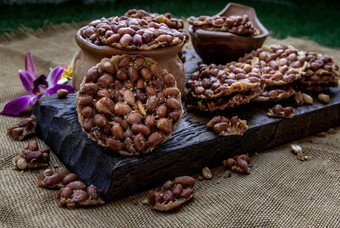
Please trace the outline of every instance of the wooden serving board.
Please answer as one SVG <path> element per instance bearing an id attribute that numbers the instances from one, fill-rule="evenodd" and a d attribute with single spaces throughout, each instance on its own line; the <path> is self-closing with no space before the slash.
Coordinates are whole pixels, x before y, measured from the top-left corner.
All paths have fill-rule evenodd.
<path id="1" fill-rule="evenodd" d="M 340 87 L 330 90 L 330 102 L 327 104 L 319 103 L 315 97 L 313 105 L 296 106 L 292 98 L 280 103 L 284 105 L 289 105 L 295 108 L 294 118 L 290 119 L 270 118 L 266 115 L 268 108 L 272 107 L 275 103 L 253 103 L 220 112 L 209 113 L 193 111 L 185 109 L 181 121 L 169 140 L 155 149 L 149 154 L 131 157 L 121 157 L 99 146 L 83 132 L 78 122 L 75 101 L 75 94 L 70 94 L 65 98 L 59 98 L 53 95 L 39 99 L 32 113 L 37 116 L 38 122 L 37 131 L 39 135 L 71 172 L 76 173 L 87 184 L 93 184 L 103 191 L 103 196 L 107 201 L 119 199 L 162 184 L 167 180 L 178 176 L 199 173 L 203 167 L 207 166 L 211 168 L 221 165 L 221 161 L 236 154 L 244 153 L 253 154 L 281 144 L 285 143 L 340 125 Z M 229 117 L 237 115 L 242 119 L 247 120 L 249 128 L 243 136 L 232 136 L 222 137 L 217 135 L 212 129 L 205 125 L 213 116 L 219 114 Z M 197 64 L 200 60 L 193 51 L 186 53 L 187 59 L 185 64 L 186 78 L 198 68 Z"/>

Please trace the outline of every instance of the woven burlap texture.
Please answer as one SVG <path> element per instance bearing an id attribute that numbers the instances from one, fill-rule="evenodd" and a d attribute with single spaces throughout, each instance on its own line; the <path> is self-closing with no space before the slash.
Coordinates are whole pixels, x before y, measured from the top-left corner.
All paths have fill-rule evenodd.
<path id="1" fill-rule="evenodd" d="M 18 122 L 25 116 L 15 117 L 0 115 L 1 128 L 0 137 L 0 227 L 340 227 L 340 190 L 339 186 L 340 152 L 339 148 L 340 136 L 340 128 L 336 127 L 337 134 L 328 134 L 323 138 L 312 136 L 293 142 L 301 146 L 305 154 L 311 156 L 311 160 L 303 162 L 297 160 L 295 155 L 291 153 L 290 143 L 270 150 L 264 151 L 252 157 L 254 166 L 250 175 L 245 175 L 234 173 L 228 178 L 219 177 L 226 171 L 222 166 L 212 169 L 214 176 L 212 180 L 197 181 L 195 187 L 196 194 L 193 200 L 173 212 L 162 212 L 152 211 L 148 206 L 142 205 L 142 201 L 147 197 L 147 192 L 143 192 L 118 201 L 108 203 L 103 206 L 91 208 L 77 208 L 73 210 L 57 207 L 56 191 L 44 189 L 37 186 L 37 175 L 43 169 L 22 171 L 14 170 L 11 160 L 17 154 L 27 145 L 28 140 L 19 142 L 6 135 L 6 128 Z M 20 38 L 11 38 L 0 43 L 0 70 L 1 74 L 0 87 L 0 110 L 8 101 L 25 94 L 18 75 L 18 70 L 25 68 L 24 61 L 27 52 L 31 52 L 33 57 L 38 74 L 49 73 L 49 67 L 63 66 L 69 62 L 78 48 L 75 42 L 74 37 L 76 30 L 75 26 L 59 26 L 43 32 L 35 33 L 28 32 Z M 317 51 L 331 55 L 339 62 L 340 58 L 340 50 L 322 47 L 314 42 L 303 39 L 289 38 L 285 40 L 276 40 L 269 37 L 265 44 L 280 43 L 287 43 L 303 50 Z M 50 164 L 52 168 L 54 164 L 62 165 L 52 152 Z M 36 137 L 30 139 L 37 140 L 40 147 L 46 147 L 43 141 Z"/>

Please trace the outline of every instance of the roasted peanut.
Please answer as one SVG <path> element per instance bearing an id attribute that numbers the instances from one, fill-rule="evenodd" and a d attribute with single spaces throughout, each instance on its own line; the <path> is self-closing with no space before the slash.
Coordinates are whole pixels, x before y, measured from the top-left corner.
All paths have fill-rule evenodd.
<path id="1" fill-rule="evenodd" d="M 169 119 L 165 118 L 160 118 L 162 119 L 157 120 L 157 128 L 164 132 L 164 133 L 168 134 L 172 132 L 173 130 L 173 125 L 171 121 Z"/>
<path id="2" fill-rule="evenodd" d="M 136 149 L 138 150 L 136 151 L 144 151 L 146 147 L 147 146 L 146 141 L 142 133 L 139 133 L 133 137 L 133 141 Z"/>
<path id="3" fill-rule="evenodd" d="M 165 94 L 168 96 L 176 97 L 178 96 L 180 92 L 178 88 L 176 87 L 169 87 L 165 89 Z"/>
<path id="4" fill-rule="evenodd" d="M 321 93 L 319 94 L 318 95 L 318 100 L 324 103 L 329 103 L 330 98 L 329 95 Z"/>
<path id="5" fill-rule="evenodd" d="M 180 102 L 176 99 L 172 97 L 171 97 L 167 99 L 166 103 L 168 108 L 175 110 L 181 110 L 181 106 Z"/>
<path id="6" fill-rule="evenodd" d="M 148 68 L 144 67 L 140 70 L 141 75 L 144 80 L 149 80 L 151 78 L 151 74 Z"/>
<path id="7" fill-rule="evenodd" d="M 107 124 L 107 119 L 104 115 L 100 114 L 95 114 L 93 121 L 96 126 L 100 128 L 102 128 L 106 126 Z"/>
<path id="8" fill-rule="evenodd" d="M 105 88 L 109 85 L 113 83 L 114 80 L 113 77 L 108 74 L 103 74 L 105 75 L 100 76 L 98 80 L 98 85 L 103 88 Z"/>
<path id="9" fill-rule="evenodd" d="M 132 91 L 130 90 L 125 90 L 123 94 L 124 100 L 127 104 L 133 106 L 135 103 L 135 97 Z"/>
<path id="10" fill-rule="evenodd" d="M 79 179 L 77 174 L 73 173 L 71 173 L 67 175 L 62 179 L 62 183 L 65 185 L 69 184 L 70 183 Z"/>
<path id="11" fill-rule="evenodd" d="M 73 189 L 74 190 L 84 190 L 86 189 L 86 185 L 81 181 L 73 181 L 66 185 L 66 187 L 69 187 Z"/>
<path id="12" fill-rule="evenodd" d="M 143 117 L 140 113 L 136 112 L 128 114 L 127 118 L 126 116 L 126 120 L 129 124 L 133 125 L 131 124 L 135 124 L 140 123 Z"/>
<path id="13" fill-rule="evenodd" d="M 166 105 L 162 104 L 163 105 L 160 105 L 157 109 L 155 113 L 157 117 L 158 116 L 160 118 L 161 118 L 165 117 L 167 113 L 167 109 Z"/>
<path id="14" fill-rule="evenodd" d="M 95 107 L 96 105 L 96 110 L 100 113 L 102 113 L 108 115 L 112 115 L 114 110 L 114 103 L 110 98 L 106 97 L 102 97 L 96 102 Z M 84 117 L 90 117 L 92 114 L 92 112 L 90 116 L 85 116 L 84 114 Z"/>
<path id="15" fill-rule="evenodd" d="M 192 188 L 194 186 L 195 180 L 195 179 L 189 176 L 179 176 L 181 177 L 177 177 L 174 179 L 174 183 L 176 184 L 180 184 L 184 186 L 185 187 Z"/>
<path id="16" fill-rule="evenodd" d="M 128 124 L 127 121 L 125 121 L 122 117 L 118 116 L 116 116 L 111 120 L 115 121 L 115 122 L 120 124 L 120 127 L 121 125 L 123 129 L 126 130 L 128 128 Z"/>
<path id="17" fill-rule="evenodd" d="M 164 83 L 165 83 L 167 87 L 174 87 L 176 82 L 174 76 L 172 74 L 168 73 L 166 73 L 163 77 Z"/>
<path id="18" fill-rule="evenodd" d="M 79 97 L 78 101 L 79 105 L 83 106 L 88 105 L 92 103 L 93 97 L 88 95 L 83 96 Z"/>
<path id="19" fill-rule="evenodd" d="M 127 78 L 127 73 L 122 69 L 118 69 L 116 75 L 117 78 L 123 81 L 125 81 Z"/>
<path id="20" fill-rule="evenodd" d="M 104 72 L 112 74 L 115 72 L 115 67 L 112 62 L 107 60 L 108 61 L 102 61 L 101 64 L 101 68 Z"/>
<path id="21" fill-rule="evenodd" d="M 145 118 L 145 125 L 146 125 L 150 127 L 152 127 L 156 125 L 156 121 L 154 117 L 155 116 L 149 115 L 148 114 Z"/>
<path id="22" fill-rule="evenodd" d="M 155 96 L 151 96 L 147 99 L 146 104 L 146 110 L 149 112 L 153 112 L 157 106 L 159 101 L 159 99 Z"/>
<path id="23" fill-rule="evenodd" d="M 105 144 L 106 144 L 108 148 L 114 151 L 120 151 L 122 149 L 122 145 L 118 140 L 111 138 L 106 138 L 105 140 Z"/>
<path id="24" fill-rule="evenodd" d="M 121 115 L 125 115 L 131 112 L 132 110 L 130 106 L 124 103 L 120 102 L 118 102 L 115 106 L 114 110 L 116 114 Z"/>
<path id="25" fill-rule="evenodd" d="M 202 175 L 207 179 L 211 179 L 212 178 L 212 174 L 209 168 L 208 167 L 204 167 L 202 170 Z"/>
<path id="26" fill-rule="evenodd" d="M 133 66 L 130 66 L 128 69 L 129 76 L 131 81 L 133 82 L 138 80 L 139 76 L 138 70 Z"/>
<path id="27" fill-rule="evenodd" d="M 141 124 L 133 124 L 131 128 L 132 131 L 136 133 L 141 133 L 145 136 L 149 136 L 151 132 L 151 130 L 148 126 Z"/>
<path id="28" fill-rule="evenodd" d="M 123 129 L 119 124 L 114 124 L 111 128 L 111 132 L 114 137 L 121 140 L 122 139 L 126 138 L 125 137 Z"/>
<path id="29" fill-rule="evenodd" d="M 155 132 L 153 132 L 148 138 L 148 142 L 150 146 L 151 147 L 155 147 L 162 143 L 165 139 L 165 135 L 161 132 L 157 131 Z"/>

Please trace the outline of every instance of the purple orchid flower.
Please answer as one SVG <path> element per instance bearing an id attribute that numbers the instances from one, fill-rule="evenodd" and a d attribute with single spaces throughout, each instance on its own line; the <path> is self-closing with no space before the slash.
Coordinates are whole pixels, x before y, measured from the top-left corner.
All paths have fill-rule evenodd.
<path id="1" fill-rule="evenodd" d="M 47 78 L 43 75 L 37 76 L 31 53 L 27 53 L 25 60 L 25 66 L 26 70 L 19 70 L 19 76 L 22 82 L 23 86 L 26 91 L 28 95 L 22 96 L 11 101 L 6 104 L 3 111 L 0 114 L 19 115 L 21 111 L 27 107 L 31 103 L 34 105 L 37 99 L 46 94 L 54 94 L 60 89 L 66 89 L 69 93 L 73 93 L 74 91 L 73 87 L 69 85 L 63 84 L 58 84 L 58 80 L 59 80 L 64 70 L 62 67 L 57 67 L 53 68 Z"/>

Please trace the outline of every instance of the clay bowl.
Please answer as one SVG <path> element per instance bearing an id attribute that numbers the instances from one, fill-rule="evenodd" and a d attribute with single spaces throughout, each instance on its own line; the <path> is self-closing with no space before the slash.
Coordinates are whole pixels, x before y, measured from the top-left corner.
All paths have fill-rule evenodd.
<path id="1" fill-rule="evenodd" d="M 188 29 L 191 39 L 193 45 L 197 53 L 202 59 L 204 63 L 208 64 L 212 63 L 219 64 L 226 64 L 227 62 L 234 61 L 245 54 L 250 52 L 262 46 L 269 33 L 268 31 L 261 23 L 258 19 L 255 11 L 253 8 L 238 4 L 233 3 L 229 3 L 221 12 L 216 15 L 223 16 L 242 15 L 246 14 L 249 16 L 249 20 L 253 23 L 254 27 L 260 31 L 260 35 L 250 37 L 235 35 L 231 33 L 227 32 L 221 32 L 207 31 L 200 29 L 194 31 L 191 24 Z"/>
<path id="2" fill-rule="evenodd" d="M 101 61 L 104 57 L 110 58 L 115 55 L 129 54 L 134 55 L 141 55 L 149 57 L 155 60 L 161 67 L 166 69 L 169 73 L 173 74 L 176 79 L 178 88 L 181 90 L 182 94 L 184 94 L 184 75 L 185 77 L 184 67 L 182 62 L 178 56 L 178 54 L 181 50 L 185 42 L 175 45 L 144 51 L 136 50 L 123 50 L 108 46 L 101 46 L 95 45 L 91 43 L 86 40 L 81 36 L 80 32 L 83 28 L 78 30 L 75 37 L 76 42 L 81 49 L 78 54 L 75 60 L 74 68 L 72 77 L 73 83 L 73 87 L 78 90 L 83 79 L 86 75 L 88 70 L 95 65 Z"/>

